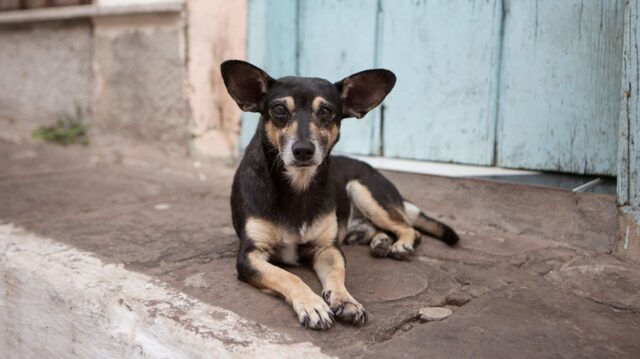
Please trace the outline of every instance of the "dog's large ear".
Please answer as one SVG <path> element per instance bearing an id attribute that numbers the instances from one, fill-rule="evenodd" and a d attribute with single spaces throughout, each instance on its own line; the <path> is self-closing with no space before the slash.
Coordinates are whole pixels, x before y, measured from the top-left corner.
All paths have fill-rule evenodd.
<path id="1" fill-rule="evenodd" d="M 383 69 L 374 69 L 360 72 L 352 75 L 339 82 L 335 83 L 340 93 L 342 104 L 343 118 L 352 117 L 361 118 L 368 112 L 380 104 L 395 85 L 396 77 L 391 71 Z"/>
<path id="2" fill-rule="evenodd" d="M 264 100 L 269 88 L 275 81 L 266 72 L 251 64 L 240 60 L 229 60 L 221 63 L 221 72 L 226 87 L 229 93 L 243 111 L 254 112 L 260 112 L 263 106 Z"/>

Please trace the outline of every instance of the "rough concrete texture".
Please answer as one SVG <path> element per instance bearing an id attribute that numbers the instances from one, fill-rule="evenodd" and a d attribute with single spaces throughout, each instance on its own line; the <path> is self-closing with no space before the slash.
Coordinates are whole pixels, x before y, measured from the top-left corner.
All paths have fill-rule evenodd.
<path id="1" fill-rule="evenodd" d="M 58 148 L 6 136 L 0 143 L 0 220 L 91 253 L 107 263 L 123 264 L 126 269 L 143 273 L 199 301 L 228 310 L 286 336 L 294 342 L 312 342 L 326 354 L 344 357 L 463 357 L 486 358 L 509 357 L 560 357 L 637 358 L 640 354 L 638 335 L 640 328 L 640 265 L 608 254 L 614 248 L 617 226 L 615 197 L 482 181 L 386 172 L 404 194 L 431 214 L 448 222 L 461 233 L 461 245 L 452 249 L 434 240 L 425 239 L 410 262 L 371 258 L 366 246 L 346 246 L 348 289 L 371 313 L 370 322 L 362 327 L 338 325 L 325 332 L 305 330 L 297 323 L 293 311 L 282 301 L 235 279 L 235 264 L 237 241 L 231 226 L 228 201 L 234 167 L 220 163 L 200 163 L 181 158 L 168 158 L 143 148 L 94 149 L 88 148 Z M 429 306 L 445 306 L 454 313 L 442 321 L 421 323 L 419 309 Z M 289 268 L 319 293 L 320 284 L 308 268 Z"/>
<path id="2" fill-rule="evenodd" d="M 111 358 L 149 357 L 156 358 L 252 358 L 270 355 L 285 358 L 298 358 L 308 356 L 321 356 L 320 350 L 309 343 L 290 343 L 281 335 L 220 308 L 205 304 L 173 289 L 167 288 L 145 275 L 128 271 L 116 265 L 106 265 L 91 255 L 65 245 L 41 238 L 9 225 L 0 225 L 0 277 L 4 279 L 0 285 L 0 318 L 2 352 L 10 358 L 62 357 Z M 39 339 L 35 341 L 29 339 L 35 336 Z"/>
<path id="3" fill-rule="evenodd" d="M 98 18 L 94 19 L 94 61 L 93 65 L 94 91 L 92 110 L 93 127 L 100 132 L 109 134 L 115 133 L 123 137 L 170 148 L 185 153 L 187 149 L 189 138 L 187 124 L 189 116 L 187 86 L 185 23 L 182 14 L 167 14 L 163 15 L 142 15 Z"/>
<path id="4" fill-rule="evenodd" d="M 36 25 L 10 25 L 0 26 L 0 118 L 12 120 L 32 129 L 39 125 L 53 123 L 59 115 L 76 115 L 76 106 L 86 116 L 89 108 L 91 95 L 91 71 L 92 48 L 91 25 L 89 20 L 77 20 L 73 21 L 40 23 Z"/>
<path id="5" fill-rule="evenodd" d="M 240 130 L 240 110 L 227 93 L 219 72 L 219 64 L 228 58 L 245 58 L 247 0 L 232 1 L 190 0 L 183 3 L 183 7 L 172 12 L 141 13 L 138 5 L 159 1 L 137 1 L 127 13 L 64 21 L 42 21 L 20 24 L 7 24 L 0 27 L 0 116 L 31 130 L 42 124 L 52 124 L 58 115 L 75 115 L 77 106 L 84 120 L 90 123 L 94 130 L 106 135 L 115 135 L 176 152 L 202 157 L 232 158 L 237 155 L 237 142 Z M 127 5 L 120 0 L 99 3 L 104 11 L 111 5 Z M 65 9 L 55 9 L 59 15 Z"/>

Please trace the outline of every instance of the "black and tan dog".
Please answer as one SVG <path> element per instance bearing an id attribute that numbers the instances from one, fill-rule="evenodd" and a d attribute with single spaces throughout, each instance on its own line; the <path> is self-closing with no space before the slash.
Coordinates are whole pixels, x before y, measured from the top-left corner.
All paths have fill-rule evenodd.
<path id="1" fill-rule="evenodd" d="M 329 155 L 338 140 L 341 120 L 351 117 L 360 118 L 381 103 L 395 85 L 395 75 L 388 70 L 378 69 L 360 72 L 334 83 L 319 78 L 285 77 L 276 80 L 260 69 L 244 61 L 230 60 L 221 65 L 222 76 L 229 93 L 243 111 L 260 112 L 261 118 L 255 134 L 247 147 L 234 179 L 231 200 L 233 224 L 240 239 L 237 267 L 239 279 L 269 292 L 281 295 L 291 304 L 303 326 L 315 329 L 328 329 L 335 319 L 358 325 L 365 323 L 368 317 L 364 308 L 345 288 L 345 260 L 338 244 L 369 244 L 373 256 L 406 259 L 419 242 L 419 232 L 438 238 L 450 245 L 456 244 L 459 238 L 451 228 L 427 216 L 417 207 L 404 199 L 392 183 L 367 164 L 353 159 Z M 311 263 L 323 287 L 322 297 L 316 294 L 298 277 L 271 263 L 298 264 L 305 261 Z"/>

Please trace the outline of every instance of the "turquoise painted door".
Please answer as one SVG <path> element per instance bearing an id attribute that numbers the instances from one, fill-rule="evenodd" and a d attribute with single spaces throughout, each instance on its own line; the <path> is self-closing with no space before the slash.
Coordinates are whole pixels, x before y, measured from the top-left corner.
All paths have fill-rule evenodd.
<path id="1" fill-rule="evenodd" d="M 621 62 L 622 0 L 513 1 L 493 0 L 421 0 L 405 1 L 383 0 L 249 0 L 249 60 L 266 69 L 274 76 L 295 75 L 323 77 L 335 81 L 354 72 L 373 67 L 387 67 L 398 75 L 397 85 L 382 107 L 360 120 L 345 119 L 338 151 L 413 159 L 580 173 L 615 174 Z M 244 117 L 241 143 L 246 144 L 255 127 L 255 118 Z"/>
<path id="2" fill-rule="evenodd" d="M 502 11 L 501 0 L 452 1 L 446 0 L 403 1 L 383 0 L 382 5 L 382 18 L 381 65 L 394 71 L 398 78 L 396 87 L 385 103 L 383 144 L 385 156 L 486 165 L 492 164 L 493 156 L 495 125 L 495 107 L 499 50 L 498 44 Z"/>
<path id="3" fill-rule="evenodd" d="M 504 27 L 503 55 L 501 73 L 500 99 L 497 136 L 497 166 L 547 170 L 576 173 L 616 175 L 618 117 L 620 106 L 623 6 L 622 1 L 548 0 L 511 1 Z"/>
<path id="4" fill-rule="evenodd" d="M 308 1 L 282 0 L 269 1 L 263 0 L 249 0 L 248 60 L 264 69 L 271 75 L 277 77 L 292 75 L 322 77 L 336 82 L 353 73 L 375 67 L 376 33 L 370 29 L 377 29 L 378 2 L 365 0 L 344 1 L 334 0 Z M 341 139 L 334 151 L 357 154 L 372 154 L 378 152 L 380 135 L 379 130 L 380 109 L 376 109 L 360 120 L 350 119 L 344 121 L 341 130 Z M 258 119 L 258 114 L 243 114 L 240 143 L 241 150 L 247 144 L 254 132 Z M 358 34 L 358 36 L 344 36 L 344 34 Z M 326 19 L 331 19 L 329 27 Z"/>
<path id="5" fill-rule="evenodd" d="M 298 65 L 300 75 L 325 78 L 331 81 L 338 81 L 353 73 L 376 67 L 376 36 L 378 5 L 376 1 L 366 0 L 305 0 L 299 2 L 299 42 Z M 343 121 L 341 128 L 341 139 L 335 149 L 336 151 L 358 154 L 370 154 L 378 152 L 379 140 L 379 126 L 380 110 L 376 109 L 361 119 L 348 119 Z"/>

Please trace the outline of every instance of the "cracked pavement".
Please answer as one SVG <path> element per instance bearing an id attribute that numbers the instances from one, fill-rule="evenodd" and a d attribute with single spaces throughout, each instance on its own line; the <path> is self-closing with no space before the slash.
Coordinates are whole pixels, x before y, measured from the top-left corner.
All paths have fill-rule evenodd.
<path id="1" fill-rule="evenodd" d="M 147 274 L 200 301 L 211 303 L 284 334 L 292 342 L 311 342 L 325 353 L 342 357 L 464 357 L 485 358 L 508 357 L 640 357 L 640 265 L 610 255 L 616 241 L 617 215 L 614 197 L 492 182 L 475 179 L 459 179 L 391 172 L 384 172 L 408 198 L 434 216 L 447 222 L 461 234 L 461 244 L 454 249 L 425 237 L 410 262 L 371 258 L 367 246 L 343 246 L 347 261 L 347 287 L 370 313 L 370 323 L 359 328 L 340 324 L 325 332 L 306 330 L 299 325 L 292 310 L 282 300 L 266 295 L 235 278 L 235 257 L 237 242 L 231 225 L 228 201 L 234 166 L 221 162 L 199 162 L 179 156 L 169 156 L 149 148 L 116 146 L 65 148 L 0 136 L 0 222 L 14 224 L 30 231 L 94 254 L 107 263 L 123 264 L 127 269 Z M 448 306 L 454 314 L 442 321 L 421 323 L 418 312 L 424 306 Z M 287 268 L 320 293 L 320 284 L 309 268 Z"/>

